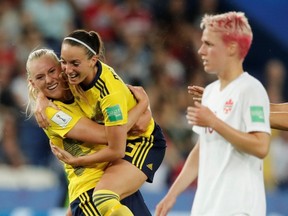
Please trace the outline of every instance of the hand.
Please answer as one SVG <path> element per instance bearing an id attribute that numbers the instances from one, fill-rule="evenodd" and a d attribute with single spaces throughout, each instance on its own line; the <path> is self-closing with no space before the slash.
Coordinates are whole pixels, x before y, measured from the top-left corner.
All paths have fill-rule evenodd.
<path id="1" fill-rule="evenodd" d="M 209 108 L 202 105 L 198 102 L 195 102 L 195 107 L 189 107 L 187 108 L 187 112 L 186 119 L 188 120 L 188 124 L 200 126 L 205 127 L 209 127 L 213 128 L 217 117 L 215 115 Z"/>
<path id="2" fill-rule="evenodd" d="M 152 117 L 152 114 L 150 109 L 147 109 L 140 117 L 138 120 L 128 132 L 128 135 L 133 136 L 138 136 L 144 133 L 145 133 L 148 128 L 148 126 Z"/>
<path id="3" fill-rule="evenodd" d="M 129 131 L 128 134 L 128 135 L 132 136 L 136 136 L 145 133 L 150 122 L 152 117 L 152 114 L 149 105 L 149 100 L 148 96 L 145 91 L 143 87 L 139 86 L 135 86 L 127 85 L 129 89 L 130 89 L 137 101 L 139 106 L 141 103 L 141 107 L 142 105 L 144 111 L 142 115 L 140 116 L 138 120 Z"/>
<path id="4" fill-rule="evenodd" d="M 73 216 L 72 213 L 72 211 L 70 205 L 69 205 L 66 212 L 66 216 Z"/>
<path id="5" fill-rule="evenodd" d="M 139 86 L 135 86 L 127 85 L 127 86 L 130 90 L 136 99 L 139 104 L 140 102 L 144 104 L 146 104 L 147 108 L 150 104 L 149 103 L 149 98 L 143 87 Z"/>
<path id="6" fill-rule="evenodd" d="M 203 93 L 204 92 L 204 88 L 199 86 L 188 86 L 188 92 L 191 96 L 192 94 L 192 97 L 194 101 L 198 101 L 201 102 Z"/>
<path id="7" fill-rule="evenodd" d="M 51 149 L 54 155 L 61 161 L 69 165 L 74 166 L 75 166 L 74 158 L 76 158 L 68 152 L 50 143 Z"/>
<path id="8" fill-rule="evenodd" d="M 166 216 L 170 210 L 174 205 L 176 202 L 176 198 L 171 196 L 166 195 L 158 204 L 156 207 L 155 214 L 155 216 Z"/>
<path id="9" fill-rule="evenodd" d="M 48 106 L 52 107 L 59 110 L 59 109 L 54 103 L 47 99 L 47 97 L 41 92 L 39 92 L 36 101 L 36 106 L 34 111 L 34 115 L 36 120 L 38 124 L 41 128 L 47 128 L 49 125 L 50 124 L 48 119 L 47 118 L 45 111 Z"/>

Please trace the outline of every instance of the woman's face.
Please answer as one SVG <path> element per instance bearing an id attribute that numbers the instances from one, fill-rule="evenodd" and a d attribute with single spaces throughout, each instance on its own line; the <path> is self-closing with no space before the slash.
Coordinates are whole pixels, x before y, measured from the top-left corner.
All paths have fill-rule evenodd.
<path id="1" fill-rule="evenodd" d="M 222 72 L 225 68 L 227 56 L 227 47 L 224 43 L 221 36 L 222 36 L 220 33 L 211 31 L 209 28 L 205 28 L 202 34 L 202 39 L 201 37 L 202 44 L 198 51 L 198 53 L 201 57 L 203 62 L 204 69 L 207 73 L 212 74 L 218 74 Z"/>
<path id="2" fill-rule="evenodd" d="M 32 60 L 29 65 L 29 69 L 31 78 L 30 81 L 34 88 L 35 88 L 42 92 L 47 97 L 58 100 L 61 100 L 65 98 L 65 92 L 68 88 L 67 84 L 61 77 L 61 66 L 59 62 L 58 62 L 50 56 L 46 55 L 42 56 L 42 57 Z"/>
<path id="3" fill-rule="evenodd" d="M 63 43 L 61 49 L 61 65 L 63 70 L 66 74 L 68 78 L 70 84 L 75 85 L 79 84 L 83 82 L 85 84 L 89 84 L 94 79 L 95 73 L 95 67 L 96 61 L 94 58 L 90 59 L 89 60 L 86 53 L 86 49 L 80 46 L 72 46 L 68 44 Z"/>

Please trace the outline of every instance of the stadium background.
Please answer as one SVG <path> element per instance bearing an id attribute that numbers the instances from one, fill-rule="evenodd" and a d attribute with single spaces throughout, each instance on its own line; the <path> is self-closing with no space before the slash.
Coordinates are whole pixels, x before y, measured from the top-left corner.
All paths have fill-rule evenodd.
<path id="1" fill-rule="evenodd" d="M 172 0 L 62 0 L 0 0 L 0 7 L 0 206 L 0 216 L 63 215 L 65 211 L 66 197 L 66 181 L 60 165 L 51 155 L 47 139 L 32 119 L 27 120 L 23 113 L 27 99 L 25 64 L 28 53 L 36 47 L 50 47 L 58 53 L 62 38 L 70 31 L 76 28 L 99 31 L 105 43 L 107 62 L 114 67 L 127 83 L 143 85 L 149 95 L 153 114 L 158 123 L 163 127 L 168 141 L 167 155 L 156 177 L 155 183 L 143 185 L 142 192 L 151 212 L 166 192 L 168 187 L 178 174 L 188 153 L 193 147 L 195 137 L 185 120 L 185 108 L 192 103 L 186 92 L 187 85 L 192 84 L 204 86 L 213 79 L 204 74 L 197 55 L 199 44 L 199 18 L 205 13 L 214 13 L 232 10 L 241 10 L 247 15 L 254 33 L 253 44 L 245 62 L 245 69 L 264 83 L 272 102 L 285 102 L 288 97 L 287 79 L 288 55 L 288 12 L 288 1 L 284 0 Z M 267 211 L 269 216 L 288 216 L 288 137 L 287 132 L 273 131 L 273 136 L 270 154 L 265 160 L 265 180 L 267 192 Z M 194 183 L 186 192 L 179 197 L 171 215 L 178 216 L 189 215 L 196 185 Z"/>

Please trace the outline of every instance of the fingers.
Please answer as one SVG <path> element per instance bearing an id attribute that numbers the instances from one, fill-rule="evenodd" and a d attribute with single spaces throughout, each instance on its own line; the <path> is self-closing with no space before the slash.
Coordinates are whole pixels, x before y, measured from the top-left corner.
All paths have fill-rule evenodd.
<path id="1" fill-rule="evenodd" d="M 188 94 L 189 94 L 193 96 L 193 100 L 196 101 L 197 101 L 201 102 L 204 89 L 203 87 L 195 86 L 188 86 Z"/>
<path id="2" fill-rule="evenodd" d="M 188 91 L 192 91 L 198 93 L 203 94 L 204 90 L 204 88 L 203 87 L 192 85 L 194 86 L 188 86 Z"/>
<path id="3" fill-rule="evenodd" d="M 49 101 L 48 106 L 49 106 L 57 110 L 61 110 L 51 101 Z"/>

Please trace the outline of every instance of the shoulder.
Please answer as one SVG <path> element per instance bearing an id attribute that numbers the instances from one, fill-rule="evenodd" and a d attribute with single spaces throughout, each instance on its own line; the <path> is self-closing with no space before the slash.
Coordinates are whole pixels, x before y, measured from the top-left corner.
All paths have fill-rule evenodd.
<path id="1" fill-rule="evenodd" d="M 266 91 L 263 85 L 258 79 L 246 72 L 245 72 L 241 78 L 241 85 L 240 83 L 239 88 L 242 88 L 243 91 L 250 92 L 250 93 L 262 91 L 266 92 Z"/>

